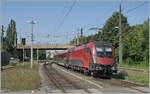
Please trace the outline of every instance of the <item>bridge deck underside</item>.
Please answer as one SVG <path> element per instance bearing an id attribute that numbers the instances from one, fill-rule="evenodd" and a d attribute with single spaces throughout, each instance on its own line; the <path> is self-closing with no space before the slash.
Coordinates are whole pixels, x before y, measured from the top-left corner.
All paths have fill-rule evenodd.
<path id="1" fill-rule="evenodd" d="M 75 46 L 69 45 L 33 45 L 33 49 L 46 50 L 65 50 L 69 48 L 73 48 Z M 23 46 L 22 45 L 18 45 L 17 47 L 18 51 L 20 48 L 20 50 L 24 48 L 25 49 L 31 49 L 31 45 L 27 45 Z"/>
<path id="2" fill-rule="evenodd" d="M 34 50 L 38 49 L 39 50 L 67 50 L 69 48 L 33 48 Z M 16 49 L 19 50 L 23 50 L 23 48 L 18 48 Z M 30 48 L 24 48 L 26 50 L 32 49 Z"/>

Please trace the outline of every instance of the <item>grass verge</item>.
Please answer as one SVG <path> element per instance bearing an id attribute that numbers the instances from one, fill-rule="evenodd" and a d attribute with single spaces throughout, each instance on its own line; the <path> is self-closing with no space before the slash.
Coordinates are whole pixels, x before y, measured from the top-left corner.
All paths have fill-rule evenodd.
<path id="1" fill-rule="evenodd" d="M 40 79 L 38 65 L 39 64 L 35 64 L 34 62 L 33 67 L 34 68 L 30 69 L 30 64 L 28 63 L 24 64 L 26 65 L 18 64 L 14 66 L 14 67 L 10 69 L 6 69 L 2 71 L 1 76 L 1 86 L 2 90 L 9 90 L 13 91 L 24 90 L 31 90 L 38 89 L 40 85 Z"/>
<path id="2" fill-rule="evenodd" d="M 145 67 L 139 65 L 135 65 L 123 64 L 118 64 L 119 67 L 122 67 L 126 69 L 121 69 L 119 70 L 124 72 L 120 74 L 126 74 L 124 76 L 126 77 L 122 77 L 126 80 L 127 80 L 137 83 L 147 86 L 149 85 L 149 73 L 145 72 L 141 72 L 137 71 L 128 70 L 128 68 L 141 69 L 145 71 L 148 71 L 148 67 L 143 66 Z"/>
<path id="3" fill-rule="evenodd" d="M 118 64 L 118 67 L 131 68 L 141 69 L 145 70 L 149 70 L 149 66 L 146 66 L 142 64 L 137 64 L 131 65 L 133 64 L 129 64 L 121 63 L 123 64 Z"/>
<path id="4" fill-rule="evenodd" d="M 119 70 L 121 71 L 117 74 L 113 75 L 113 78 L 126 80 L 134 82 L 141 85 L 148 86 L 149 84 L 149 75 L 144 73 L 135 72 L 127 70 Z"/>
<path id="5" fill-rule="evenodd" d="M 133 76 L 129 76 L 128 79 L 129 81 L 133 81 L 141 84 L 147 86 L 149 85 L 149 75 L 131 75 Z"/>

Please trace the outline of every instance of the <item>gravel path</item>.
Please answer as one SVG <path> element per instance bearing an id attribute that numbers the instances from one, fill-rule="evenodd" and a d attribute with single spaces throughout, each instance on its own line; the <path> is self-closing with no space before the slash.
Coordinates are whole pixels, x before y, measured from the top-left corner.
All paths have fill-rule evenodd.
<path id="1" fill-rule="evenodd" d="M 47 93 L 48 93 L 49 90 L 50 92 L 49 83 L 47 77 L 44 72 L 43 67 L 43 63 L 40 63 L 39 69 L 39 73 L 41 80 L 41 84 L 40 91 L 38 92 Z"/>

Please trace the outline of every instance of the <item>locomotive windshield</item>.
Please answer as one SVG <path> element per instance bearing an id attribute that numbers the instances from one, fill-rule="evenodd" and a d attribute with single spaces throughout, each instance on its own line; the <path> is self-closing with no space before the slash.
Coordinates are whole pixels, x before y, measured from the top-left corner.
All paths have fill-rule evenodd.
<path id="1" fill-rule="evenodd" d="M 97 56 L 106 56 L 111 57 L 112 55 L 112 48 L 108 47 L 96 47 L 96 52 Z"/>

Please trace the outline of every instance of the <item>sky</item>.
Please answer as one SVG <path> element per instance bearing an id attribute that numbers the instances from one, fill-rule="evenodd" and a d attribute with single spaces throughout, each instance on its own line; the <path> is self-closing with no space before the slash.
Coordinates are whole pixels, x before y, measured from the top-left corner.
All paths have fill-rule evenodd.
<path id="1" fill-rule="evenodd" d="M 2 24 L 4 25 L 5 29 L 6 30 L 9 23 L 11 19 L 15 20 L 16 21 L 16 25 L 18 37 L 18 42 L 22 38 L 26 38 L 28 43 L 30 43 L 31 38 L 31 26 L 28 22 L 32 20 L 32 19 L 36 21 L 36 23 L 34 26 L 34 43 L 42 43 L 40 44 L 51 43 L 63 44 L 67 43 L 73 38 L 76 36 L 78 31 L 82 26 L 83 30 L 83 34 L 86 36 L 97 33 L 94 31 L 88 29 L 94 27 L 98 27 L 102 28 L 104 24 L 105 24 L 107 20 L 113 13 L 114 12 L 119 10 L 119 5 L 121 2 L 122 8 L 122 12 L 128 19 L 128 23 L 131 25 L 140 24 L 147 20 L 149 16 L 149 12 L 148 8 L 149 8 L 148 0 L 134 1 L 135 0 L 131 1 L 109 0 L 108 1 L 102 0 L 94 0 L 96 1 L 89 0 L 85 0 L 83 1 L 79 0 L 73 1 L 75 0 L 65 1 L 67 0 L 57 1 L 53 0 L 45 1 L 41 1 L 43 0 L 39 1 L 3 1 L 2 4 Z M 60 27 L 60 24 L 74 2 L 76 2 L 74 6 L 67 16 L 66 17 L 62 25 Z M 143 5 L 137 8 L 136 7 L 140 5 L 140 4 L 144 3 Z M 135 9 L 128 13 L 126 12 L 132 9 Z"/>

